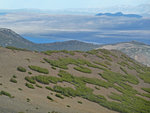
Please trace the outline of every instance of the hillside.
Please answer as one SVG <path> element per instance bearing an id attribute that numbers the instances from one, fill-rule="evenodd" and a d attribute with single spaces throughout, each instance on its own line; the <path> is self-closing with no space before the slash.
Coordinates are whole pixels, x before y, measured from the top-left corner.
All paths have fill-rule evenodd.
<path id="1" fill-rule="evenodd" d="M 130 42 L 120 43 L 117 44 L 111 45 L 105 45 L 100 48 L 102 48 L 110 50 L 112 49 L 119 50 L 123 52 L 132 58 L 136 60 L 141 63 L 146 64 L 144 65 L 150 66 L 150 46 L 145 44 L 134 41 Z"/>
<path id="2" fill-rule="evenodd" d="M 25 39 L 18 34 L 13 31 L 9 29 L 4 28 L 0 28 L 0 46 L 7 47 L 7 46 L 11 46 L 19 48 L 24 48 L 24 49 L 40 51 L 53 50 L 80 50 L 84 51 L 91 50 L 98 47 L 100 46 L 95 44 L 89 43 L 87 43 L 74 40 L 67 41 L 54 43 L 43 44 L 39 44 L 33 43 Z"/>
<path id="3" fill-rule="evenodd" d="M 9 49 L 4 48 L 0 47 L 0 57 L 1 61 L 0 66 L 0 112 L 3 113 L 115 113 L 119 112 L 124 113 L 150 113 L 150 69 L 138 63 L 119 51 L 110 51 L 102 49 L 85 52 L 75 51 L 48 51 L 41 53 L 28 51 Z"/>

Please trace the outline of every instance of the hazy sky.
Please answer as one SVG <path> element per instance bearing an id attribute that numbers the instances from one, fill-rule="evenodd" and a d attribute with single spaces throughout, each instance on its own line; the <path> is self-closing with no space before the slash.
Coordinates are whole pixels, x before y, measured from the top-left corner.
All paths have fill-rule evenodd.
<path id="1" fill-rule="evenodd" d="M 106 7 L 123 5 L 136 6 L 142 4 L 150 4 L 150 0 L 0 0 L 0 9 L 13 9 L 28 8 L 45 9 L 59 9 L 76 8 L 99 8 Z"/>

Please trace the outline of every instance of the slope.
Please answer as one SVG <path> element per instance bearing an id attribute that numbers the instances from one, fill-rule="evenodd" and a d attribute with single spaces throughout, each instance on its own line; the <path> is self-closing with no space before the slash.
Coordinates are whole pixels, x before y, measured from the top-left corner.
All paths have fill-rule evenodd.
<path id="1" fill-rule="evenodd" d="M 120 43 L 117 44 L 111 45 L 105 45 L 100 48 L 102 48 L 110 50 L 113 49 L 119 50 L 123 52 L 132 58 L 136 60 L 141 63 L 146 64 L 144 65 L 150 66 L 150 46 L 145 44 L 134 41 L 130 42 Z"/>
<path id="2" fill-rule="evenodd" d="M 138 113 L 142 112 L 146 113 L 150 112 L 150 92 L 149 94 L 150 86 L 150 77 L 149 68 L 138 63 L 119 51 L 110 51 L 102 49 L 85 52 L 77 51 L 47 51 L 42 53 L 26 51 L 14 50 L 4 48 L 0 47 L 0 57 L 1 61 L 0 66 L 0 102 L 0 112 L 10 113 L 14 112 L 17 113 L 21 112 L 28 113 L 49 113 L 53 112 L 64 113 L 114 113 L 116 112 L 129 113 L 133 112 Z"/>

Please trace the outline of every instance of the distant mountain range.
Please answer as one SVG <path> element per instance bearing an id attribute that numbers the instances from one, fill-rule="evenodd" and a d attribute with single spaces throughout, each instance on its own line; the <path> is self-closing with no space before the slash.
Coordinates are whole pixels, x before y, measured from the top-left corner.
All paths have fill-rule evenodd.
<path id="1" fill-rule="evenodd" d="M 25 39 L 18 34 L 11 30 L 10 29 L 0 28 L 0 46 L 6 47 L 7 46 L 13 46 L 19 48 L 24 48 L 30 50 L 42 51 L 51 50 L 78 50 L 85 51 L 94 49 L 100 46 L 100 45 L 93 44 L 91 43 L 87 43 L 74 40 L 67 41 L 63 42 L 50 43 L 44 44 L 39 44 L 33 43 Z"/>
<path id="2" fill-rule="evenodd" d="M 50 43 L 44 44 L 39 44 L 33 43 L 25 39 L 18 34 L 13 31 L 9 29 L 1 28 L 0 31 L 0 46 L 7 47 L 7 46 L 11 46 L 19 48 L 24 48 L 30 50 L 40 51 L 55 50 L 75 50 L 86 51 L 98 48 L 102 48 L 110 50 L 112 49 L 119 50 L 123 52 L 132 58 L 138 61 L 139 62 L 144 64 L 150 66 L 150 46 L 143 43 L 136 42 L 136 41 L 120 43 L 108 45 L 101 45 L 89 43 L 81 42 L 82 41 L 73 40 L 61 42 Z"/>
<path id="3" fill-rule="evenodd" d="M 144 65 L 150 66 L 150 46 L 143 43 L 138 42 L 134 41 L 130 42 L 127 42 L 115 44 L 109 45 L 105 45 L 100 48 L 111 50 L 116 49 L 114 50 L 119 50 L 123 52 L 132 58 L 136 60 L 141 63 L 146 64 Z"/>
<path id="4" fill-rule="evenodd" d="M 115 13 L 99 13 L 95 15 L 98 16 L 105 16 L 118 17 L 127 17 L 134 18 L 132 17 L 137 18 L 141 18 L 142 16 L 141 15 L 133 14 L 123 14 L 122 12 L 119 12 Z"/>

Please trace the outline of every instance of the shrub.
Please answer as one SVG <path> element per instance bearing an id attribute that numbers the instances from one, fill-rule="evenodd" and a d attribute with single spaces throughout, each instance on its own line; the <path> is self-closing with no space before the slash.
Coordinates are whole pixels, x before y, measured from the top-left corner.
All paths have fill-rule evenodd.
<path id="1" fill-rule="evenodd" d="M 64 99 L 64 97 L 63 96 L 59 94 L 55 94 L 55 96 L 59 98 Z"/>
<path id="2" fill-rule="evenodd" d="M 126 74 L 128 74 L 128 72 L 122 67 L 119 68 Z"/>
<path id="3" fill-rule="evenodd" d="M 12 79 L 11 77 L 10 82 L 17 83 L 17 79 L 16 81 L 13 77 Z"/>
<path id="4" fill-rule="evenodd" d="M 48 99 L 52 101 L 54 100 L 49 96 L 47 96 L 47 100 Z"/>
<path id="5" fill-rule="evenodd" d="M 143 90 L 149 93 L 150 93 L 150 88 L 140 88 Z"/>
<path id="6" fill-rule="evenodd" d="M 102 63 L 94 61 L 94 63 L 104 67 L 107 68 L 108 68 L 108 66 Z"/>
<path id="7" fill-rule="evenodd" d="M 29 75 L 33 74 L 31 73 L 33 72 L 28 72 Z"/>
<path id="8" fill-rule="evenodd" d="M 36 71 L 40 73 L 48 74 L 49 72 L 46 68 L 42 68 L 37 66 L 30 65 L 32 66 L 28 66 L 30 69 Z"/>
<path id="9" fill-rule="evenodd" d="M 77 102 L 80 104 L 82 104 L 82 102 L 80 101 Z"/>
<path id="10" fill-rule="evenodd" d="M 44 87 L 49 90 L 53 91 L 54 90 L 50 87 L 48 86 Z"/>
<path id="11" fill-rule="evenodd" d="M 150 83 L 150 72 L 144 72 L 146 73 L 138 74 L 138 75 L 140 78 L 144 80 L 144 82 L 149 83 Z"/>
<path id="12" fill-rule="evenodd" d="M 29 87 L 27 88 L 35 89 L 33 85 L 28 83 L 25 84 L 25 86 Z"/>
<path id="13" fill-rule="evenodd" d="M 13 78 L 17 78 L 16 75 L 13 75 Z"/>
<path id="14" fill-rule="evenodd" d="M 19 87 L 18 90 L 22 91 L 21 87 L 20 89 Z"/>
<path id="15" fill-rule="evenodd" d="M 25 79 L 27 81 L 33 84 L 35 84 L 36 83 L 34 79 L 33 78 L 33 77 L 26 76 Z"/>
<path id="16" fill-rule="evenodd" d="M 72 107 L 69 105 L 67 105 L 67 107 Z"/>
<path id="17" fill-rule="evenodd" d="M 26 69 L 20 66 L 16 69 L 21 72 L 26 72 Z"/>
<path id="18" fill-rule="evenodd" d="M 38 75 L 40 76 L 36 76 L 35 79 L 37 81 L 40 83 L 45 84 L 49 84 L 49 81 L 47 76 L 46 76 Z"/>
<path id="19" fill-rule="evenodd" d="M 28 98 L 26 99 L 28 103 L 29 102 L 32 101 Z"/>
<path id="20" fill-rule="evenodd" d="M 56 70 L 56 67 L 52 66 L 51 68 L 55 70 Z"/>
<path id="21" fill-rule="evenodd" d="M 22 48 L 17 48 L 12 46 L 8 46 L 5 48 L 9 49 L 14 50 L 26 51 L 30 51 L 29 50 Z"/>
<path id="22" fill-rule="evenodd" d="M 11 94 L 7 92 L 2 90 L 0 93 L 0 95 L 4 95 L 9 97 L 12 98 Z"/>
<path id="23" fill-rule="evenodd" d="M 85 73 L 91 73 L 92 71 L 88 68 L 81 66 L 77 66 L 79 67 L 74 67 L 75 70 Z"/>
<path id="24" fill-rule="evenodd" d="M 36 83 L 36 87 L 41 88 L 43 87 L 41 86 L 37 84 Z"/>

